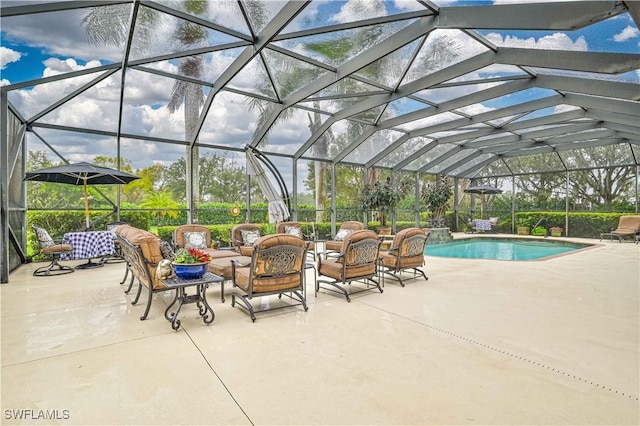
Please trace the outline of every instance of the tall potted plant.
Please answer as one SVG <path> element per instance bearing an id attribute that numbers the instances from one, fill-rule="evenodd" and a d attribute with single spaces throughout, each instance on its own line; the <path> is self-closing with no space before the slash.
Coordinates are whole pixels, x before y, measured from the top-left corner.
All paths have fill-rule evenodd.
<path id="1" fill-rule="evenodd" d="M 410 187 L 410 182 L 406 180 L 401 181 L 395 188 L 392 184 L 389 176 L 384 183 L 376 182 L 374 185 L 366 184 L 363 189 L 361 201 L 361 208 L 365 211 L 376 211 L 379 213 L 381 229 L 388 229 L 387 221 L 388 215 L 394 212 L 398 202 L 406 195 Z"/>
<path id="2" fill-rule="evenodd" d="M 427 209 L 432 213 L 431 226 L 434 227 L 445 227 L 445 221 L 444 219 L 446 211 L 449 206 L 449 200 L 452 195 L 452 185 L 449 178 L 442 176 L 431 182 L 425 183 L 422 188 L 421 195 L 422 199 L 425 204 Z"/>

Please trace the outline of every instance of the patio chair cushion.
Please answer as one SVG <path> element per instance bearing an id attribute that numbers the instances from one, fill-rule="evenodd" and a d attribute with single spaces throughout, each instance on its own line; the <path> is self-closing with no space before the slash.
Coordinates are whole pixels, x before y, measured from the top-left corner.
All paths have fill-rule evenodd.
<path id="1" fill-rule="evenodd" d="M 261 236 L 259 231 L 249 230 L 241 230 L 242 240 L 244 245 L 247 246 L 252 246 L 257 239 Z"/>
<path id="2" fill-rule="evenodd" d="M 208 266 L 208 271 L 220 276 L 221 276 L 225 279 L 230 279 L 232 276 L 232 261 L 236 261 L 241 265 L 246 265 L 251 262 L 251 258 L 246 256 L 241 256 L 236 252 L 231 252 L 235 255 L 232 257 L 218 258 L 211 261 Z"/>
<path id="3" fill-rule="evenodd" d="M 55 244 L 55 243 L 51 236 L 49 235 L 48 231 L 42 228 L 38 227 L 34 227 L 37 237 L 40 243 L 40 245 L 43 250 L 48 247 L 56 245 Z"/>
<path id="4" fill-rule="evenodd" d="M 334 239 L 336 241 L 344 241 L 347 236 L 353 232 L 353 230 L 347 229 L 340 229 L 337 233 Z"/>
<path id="5" fill-rule="evenodd" d="M 161 240 L 159 244 L 160 244 L 160 250 L 163 257 L 163 259 L 171 260 L 171 261 L 175 260 L 175 253 L 173 249 L 169 243 L 163 240 Z"/>
<path id="6" fill-rule="evenodd" d="M 302 233 L 300 228 L 295 226 L 285 226 L 285 233 L 288 234 L 296 236 L 300 238 L 302 238 Z"/>
<path id="7" fill-rule="evenodd" d="M 207 249 L 207 236 L 205 232 L 183 232 L 183 236 L 185 244 L 185 248 Z"/>

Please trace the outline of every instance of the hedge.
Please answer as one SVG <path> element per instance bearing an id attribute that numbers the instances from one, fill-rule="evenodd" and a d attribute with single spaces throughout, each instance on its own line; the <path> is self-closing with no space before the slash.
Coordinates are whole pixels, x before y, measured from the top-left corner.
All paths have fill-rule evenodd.
<path id="1" fill-rule="evenodd" d="M 31 225 L 36 225 L 46 229 L 54 239 L 60 240 L 65 232 L 84 230 L 85 212 L 73 211 L 56 211 L 28 210 L 27 215 L 27 254 L 33 257 L 33 261 L 44 261 L 48 258 L 39 254 L 39 244 Z M 569 213 L 569 237 L 599 238 L 601 234 L 616 229 L 620 216 L 632 213 Z M 213 241 L 218 241 L 221 246 L 229 246 L 230 231 L 235 224 L 245 222 L 243 213 L 236 217 L 231 216 L 229 209 L 225 212 L 222 208 L 215 210 L 201 210 L 198 223 L 205 224 L 210 230 Z M 557 227 L 565 228 L 565 212 L 516 212 L 516 224 L 526 224 L 531 230 L 542 217 L 547 219 L 539 225 L 546 228 Z M 153 212 L 121 210 L 121 220 L 141 229 L 149 230 L 155 218 Z M 275 226 L 266 222 L 267 208 L 256 205 L 251 215 L 252 222 L 262 224 L 264 234 L 275 233 Z M 298 215 L 310 220 L 299 220 L 303 225 L 303 232 L 310 235 L 312 229 L 311 222 L 315 217 L 315 209 L 298 209 Z M 331 222 L 314 222 L 316 233 L 319 239 L 331 239 Z M 158 235 L 164 240 L 171 242 L 173 230 L 180 224 L 186 223 L 186 216 L 184 222 L 158 227 Z M 361 211 L 349 210 L 341 211 L 336 215 L 342 219 L 336 225 L 338 229 L 342 221 L 351 220 L 361 220 Z M 501 233 L 510 233 L 512 229 L 511 214 L 507 217 L 500 217 L 495 231 Z M 415 226 L 414 221 L 396 221 L 396 231 Z M 454 230 L 454 212 L 447 212 L 445 216 L 445 225 Z M 90 212 L 91 221 L 96 221 L 105 215 L 101 212 Z M 205 218 L 229 221 L 219 224 L 206 224 Z M 367 224 L 369 229 L 376 229 L 380 223 L 371 221 Z M 421 214 L 421 226 L 426 226 L 427 215 Z M 225 208 L 230 208 L 231 204 L 225 204 Z"/>

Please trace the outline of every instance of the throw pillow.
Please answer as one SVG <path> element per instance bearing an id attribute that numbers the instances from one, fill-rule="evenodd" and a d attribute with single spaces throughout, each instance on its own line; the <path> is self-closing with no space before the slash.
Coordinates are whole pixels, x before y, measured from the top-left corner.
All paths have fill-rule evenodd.
<path id="1" fill-rule="evenodd" d="M 302 238 L 302 234 L 300 229 L 299 227 L 291 226 L 285 226 L 285 232 L 286 234 L 290 234 L 296 236 L 300 238 Z"/>
<path id="2" fill-rule="evenodd" d="M 163 258 L 172 261 L 176 260 L 175 259 L 175 255 L 174 251 L 171 246 L 167 241 L 161 240 L 160 243 L 160 251 Z"/>
<path id="3" fill-rule="evenodd" d="M 241 230 L 242 240 L 243 238 L 243 243 L 245 246 L 249 246 L 253 245 L 256 240 L 261 236 L 259 231 L 255 230 L 256 231 L 248 230 Z"/>
<path id="4" fill-rule="evenodd" d="M 42 248 L 50 247 L 51 246 L 55 245 L 55 243 L 52 238 L 45 229 L 41 228 L 35 228 L 36 234 Z"/>
<path id="5" fill-rule="evenodd" d="M 335 238 L 336 241 L 343 241 L 349 234 L 353 232 L 352 230 L 346 229 L 340 229 L 336 235 Z"/>
<path id="6" fill-rule="evenodd" d="M 185 248 L 207 249 L 206 238 L 206 232 L 183 232 L 183 236 L 185 243 Z"/>

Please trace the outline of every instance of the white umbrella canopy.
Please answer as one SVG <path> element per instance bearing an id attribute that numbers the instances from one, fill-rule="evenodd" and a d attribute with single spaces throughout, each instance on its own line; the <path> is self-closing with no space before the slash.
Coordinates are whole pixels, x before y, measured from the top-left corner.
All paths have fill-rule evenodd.
<path id="1" fill-rule="evenodd" d="M 270 223 L 276 223 L 284 221 L 290 217 L 290 213 L 286 203 L 283 200 L 268 178 L 263 168 L 251 150 L 246 150 L 246 169 L 248 175 L 255 176 L 262 191 L 269 204 L 269 219 Z"/>

